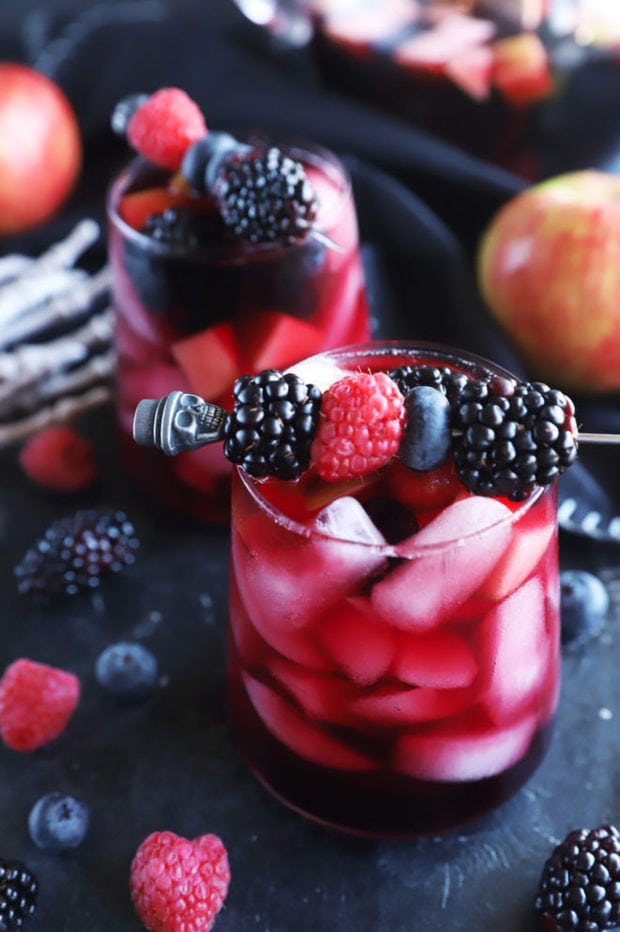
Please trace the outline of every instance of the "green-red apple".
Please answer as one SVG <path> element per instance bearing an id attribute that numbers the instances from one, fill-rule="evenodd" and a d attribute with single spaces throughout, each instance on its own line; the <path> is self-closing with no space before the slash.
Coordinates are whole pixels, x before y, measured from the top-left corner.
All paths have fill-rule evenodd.
<path id="1" fill-rule="evenodd" d="M 76 181 L 81 163 L 81 138 L 76 117 L 65 95 L 54 82 L 41 73 L 26 66 L 10 62 L 0 62 L 0 235 L 4 236 L 28 230 L 50 218 L 66 200 Z"/>
<path id="2" fill-rule="evenodd" d="M 595 392 L 620 390 L 620 176 L 595 170 L 583 170 L 564 174 L 532 186 L 510 200 L 491 221 L 482 238 L 478 253 L 478 281 L 485 301 L 533 374 L 561 388 Z"/>

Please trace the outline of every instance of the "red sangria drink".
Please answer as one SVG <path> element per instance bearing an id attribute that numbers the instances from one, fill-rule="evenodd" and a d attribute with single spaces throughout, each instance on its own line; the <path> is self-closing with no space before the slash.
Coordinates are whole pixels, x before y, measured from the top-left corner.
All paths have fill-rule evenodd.
<path id="1" fill-rule="evenodd" d="M 379 837 L 407 837 L 445 831 L 482 816 L 514 794 L 538 766 L 550 739 L 560 680 L 556 478 L 576 456 L 576 424 L 571 399 L 541 383 L 523 383 L 484 359 L 433 345 L 375 343 L 321 354 L 283 372 L 268 371 L 236 383 L 234 412 L 226 417 L 224 452 L 239 465 L 233 479 L 231 543 L 229 695 L 231 721 L 241 749 L 258 779 L 285 804 L 321 823 L 351 833 Z"/>
<path id="2" fill-rule="evenodd" d="M 347 170 L 335 155 L 311 143 L 275 142 L 261 133 L 239 137 L 207 129 L 199 109 L 180 90 L 166 89 L 148 97 L 140 95 L 122 102 L 114 116 L 138 156 L 112 185 L 109 197 L 109 256 L 113 279 L 118 363 L 117 409 L 122 454 L 130 477 L 159 501 L 208 522 L 228 522 L 230 510 L 230 467 L 219 444 L 168 459 L 132 443 L 132 415 L 140 398 L 179 389 L 224 407 L 230 406 L 232 385 L 242 373 L 254 373 L 269 367 L 285 368 L 302 357 L 346 342 L 369 339 L 369 324 L 354 202 Z"/>
<path id="3" fill-rule="evenodd" d="M 409 0 L 317 0 L 309 5 L 313 11 L 313 47 L 322 76 L 332 86 L 380 106 L 477 155 L 534 180 L 572 164 L 577 157 L 591 165 L 593 154 L 600 158 L 607 156 L 611 141 L 605 118 L 612 94 L 618 95 L 618 42 L 620 38 L 620 12 L 616 4 L 585 0 Z M 590 128 L 587 154 L 577 128 L 586 120 Z"/>

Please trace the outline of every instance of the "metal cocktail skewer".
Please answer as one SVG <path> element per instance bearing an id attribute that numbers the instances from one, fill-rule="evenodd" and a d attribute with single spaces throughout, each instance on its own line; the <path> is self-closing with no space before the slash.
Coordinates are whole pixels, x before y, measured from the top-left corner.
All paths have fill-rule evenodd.
<path id="1" fill-rule="evenodd" d="M 142 399 L 135 410 L 133 428 L 134 441 L 140 445 L 155 446 L 168 455 L 176 455 L 181 452 L 193 450 L 224 439 L 224 426 L 228 411 L 205 400 L 197 395 L 176 390 L 159 399 Z M 577 432 L 577 443 L 620 444 L 620 433 Z M 455 436 L 461 432 L 452 432 Z"/>

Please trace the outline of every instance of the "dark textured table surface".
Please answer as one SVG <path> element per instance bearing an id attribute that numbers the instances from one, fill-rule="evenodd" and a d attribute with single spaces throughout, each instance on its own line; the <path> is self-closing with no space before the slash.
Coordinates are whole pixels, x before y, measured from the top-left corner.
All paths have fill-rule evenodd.
<path id="1" fill-rule="evenodd" d="M 22 655 L 74 671 L 82 678 L 82 701 L 63 736 L 31 755 L 0 748 L 0 853 L 25 860 L 40 877 L 40 907 L 28 927 L 46 932 L 129 932 L 140 928 L 128 895 L 129 864 L 137 846 L 150 831 L 168 829 L 190 838 L 209 831 L 221 835 L 229 852 L 232 880 L 227 902 L 215 925 L 218 932 L 306 932 L 354 929 L 364 932 L 434 932 L 444 930 L 526 932 L 534 927 L 531 905 L 541 867 L 554 844 L 572 827 L 598 824 L 619 818 L 618 718 L 620 711 L 618 608 L 618 547 L 562 537 L 562 565 L 595 568 L 609 584 L 614 608 L 602 634 L 579 649 L 564 652 L 564 680 L 556 734 L 546 759 L 530 783 L 497 813 L 470 828 L 443 837 L 407 842 L 357 840 L 334 834 L 285 809 L 257 784 L 240 759 L 226 722 L 225 665 L 227 533 L 188 525 L 155 509 L 129 486 L 117 464 L 112 414 L 106 410 L 87 416 L 81 426 L 96 444 L 103 476 L 100 486 L 79 502 L 55 498 L 35 488 L 19 471 L 13 450 L 2 455 L 0 499 L 1 568 L 0 667 Z M 143 542 L 135 565 L 90 594 L 43 609 L 25 601 L 16 592 L 11 568 L 50 521 L 75 509 L 76 504 L 121 506 L 131 517 Z M 159 657 L 161 685 L 147 703 L 119 705 L 100 690 L 92 673 L 96 656 L 111 640 L 139 639 Z M 38 851 L 28 837 L 27 815 L 36 798 L 54 789 L 84 798 L 92 812 L 90 833 L 80 849 L 61 855 Z"/>

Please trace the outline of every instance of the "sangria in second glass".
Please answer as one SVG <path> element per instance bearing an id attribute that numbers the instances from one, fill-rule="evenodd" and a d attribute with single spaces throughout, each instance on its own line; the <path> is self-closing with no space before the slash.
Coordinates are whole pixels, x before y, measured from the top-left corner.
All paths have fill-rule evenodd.
<path id="1" fill-rule="evenodd" d="M 294 482 L 250 476 L 241 459 L 233 483 L 229 682 L 231 722 L 242 750 L 257 778 L 288 806 L 324 824 L 356 834 L 380 837 L 408 837 L 448 830 L 481 816 L 511 796 L 535 770 L 549 742 L 558 696 L 560 674 L 556 478 L 576 453 L 574 408 L 567 396 L 540 383 L 518 383 L 510 374 L 481 359 L 441 347 L 387 343 L 345 349 L 307 359 L 282 378 L 302 397 L 296 377 L 322 391 L 307 467 Z M 262 396 L 277 395 L 274 373 L 263 376 Z M 249 384 L 238 386 L 238 401 L 251 397 Z M 407 432 L 398 440 L 405 408 Z M 234 418 L 244 421 L 241 403 Z"/>
<path id="2" fill-rule="evenodd" d="M 267 140 L 264 134 L 247 135 L 242 141 L 227 133 L 207 130 L 199 109 L 181 90 L 166 88 L 149 97 L 141 95 L 120 103 L 115 114 L 117 126 L 139 155 L 111 186 L 108 205 L 110 262 L 113 278 L 118 364 L 118 418 L 122 456 L 130 476 L 157 500 L 207 522 L 228 522 L 230 509 L 230 467 L 219 444 L 168 459 L 131 442 L 133 412 L 142 396 L 158 397 L 176 388 L 229 408 L 232 385 L 238 376 L 271 367 L 285 368 L 302 357 L 343 343 L 369 339 L 369 326 L 354 204 L 347 170 L 333 154 L 313 144 Z"/>

